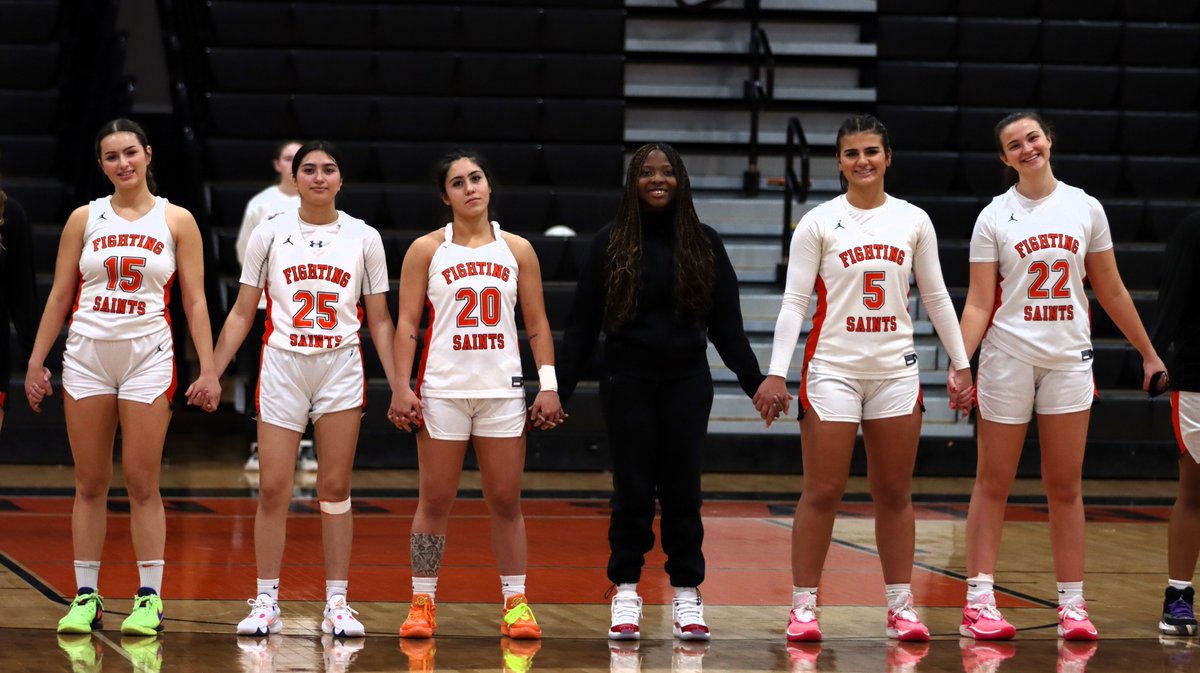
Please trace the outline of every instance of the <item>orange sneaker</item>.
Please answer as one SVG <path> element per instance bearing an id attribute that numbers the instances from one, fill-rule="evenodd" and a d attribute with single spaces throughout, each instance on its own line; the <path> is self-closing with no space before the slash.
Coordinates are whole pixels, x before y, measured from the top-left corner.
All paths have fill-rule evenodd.
<path id="1" fill-rule="evenodd" d="M 436 630 L 436 606 L 430 595 L 419 593 L 413 595 L 408 616 L 400 628 L 399 636 L 403 638 L 431 638 Z"/>
<path id="2" fill-rule="evenodd" d="M 542 631 L 528 605 L 525 594 L 516 594 L 506 599 L 505 610 L 501 625 L 501 635 L 515 639 L 538 639 L 542 637 Z"/>
<path id="3" fill-rule="evenodd" d="M 432 639 L 426 639 L 415 641 L 401 639 L 400 644 L 400 650 L 408 657 L 410 673 L 432 673 L 435 669 L 436 642 Z"/>

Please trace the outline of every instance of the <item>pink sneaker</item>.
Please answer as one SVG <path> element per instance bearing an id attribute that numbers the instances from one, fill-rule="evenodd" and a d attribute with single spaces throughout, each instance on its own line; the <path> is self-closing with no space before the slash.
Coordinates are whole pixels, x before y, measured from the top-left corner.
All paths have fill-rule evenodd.
<path id="1" fill-rule="evenodd" d="M 1056 669 L 1056 673 L 1085 673 L 1088 661 L 1095 653 L 1098 647 L 1098 643 L 1094 641 L 1078 642 L 1060 640 L 1057 645 L 1058 649 L 1058 657 Z"/>
<path id="2" fill-rule="evenodd" d="M 1016 629 L 1006 621 L 995 605 L 994 595 L 989 594 L 982 597 L 979 602 L 967 604 L 963 610 L 963 619 L 959 629 L 960 635 L 981 640 L 1005 640 L 1012 639 L 1015 635 Z"/>
<path id="3" fill-rule="evenodd" d="M 919 662 L 928 655 L 930 646 L 928 642 L 911 643 L 907 642 L 888 642 L 887 647 L 887 673 L 916 673 Z"/>
<path id="4" fill-rule="evenodd" d="M 787 651 L 789 659 L 789 673 L 810 673 L 818 670 L 817 662 L 821 652 L 821 643 L 794 643 L 788 642 Z"/>
<path id="5" fill-rule="evenodd" d="M 896 609 L 889 609 L 887 619 L 886 634 L 888 638 L 896 639 L 907 642 L 926 642 L 930 640 L 930 635 L 926 626 L 922 623 L 913 606 L 913 596 L 907 593 L 902 595 Z"/>
<path id="6" fill-rule="evenodd" d="M 1017 648 L 1012 643 L 1000 642 L 978 642 L 974 640 L 960 639 L 959 645 L 962 657 L 962 664 L 964 673 L 996 673 L 999 669 L 1002 662 L 1015 656 Z"/>
<path id="7" fill-rule="evenodd" d="M 1058 616 L 1059 622 L 1057 630 L 1059 636 L 1066 640 L 1085 641 L 1092 641 L 1097 640 L 1098 635 L 1095 627 L 1089 618 L 1086 605 L 1083 599 L 1079 598 L 1070 602 L 1066 605 L 1058 607 Z"/>
<path id="8" fill-rule="evenodd" d="M 786 631 L 787 640 L 791 642 L 820 641 L 822 637 L 816 614 L 816 599 L 812 594 L 808 594 L 806 598 L 799 607 L 793 608 L 790 612 L 788 625 Z"/>

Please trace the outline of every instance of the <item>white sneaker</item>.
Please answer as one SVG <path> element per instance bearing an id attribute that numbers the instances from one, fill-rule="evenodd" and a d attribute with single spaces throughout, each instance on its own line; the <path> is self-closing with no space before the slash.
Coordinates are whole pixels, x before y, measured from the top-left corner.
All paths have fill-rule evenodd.
<path id="1" fill-rule="evenodd" d="M 610 673 L 641 673 L 641 656 L 639 652 L 640 643 L 635 641 L 628 643 L 610 643 Z"/>
<path id="2" fill-rule="evenodd" d="M 274 635 L 272 636 L 239 636 L 238 643 L 244 673 L 270 673 L 275 670 L 274 657 L 283 642 L 283 636 Z"/>
<path id="3" fill-rule="evenodd" d="M 640 638 L 640 631 L 639 624 L 642 613 L 643 600 L 640 596 L 624 597 L 617 595 L 612 599 L 611 608 L 611 625 L 608 634 L 608 638 L 614 640 L 635 640 Z"/>
<path id="4" fill-rule="evenodd" d="M 268 595 L 260 594 L 254 599 L 248 599 L 247 603 L 251 606 L 250 612 L 246 618 L 240 621 L 237 627 L 237 634 L 247 636 L 265 636 L 278 633 L 283 629 L 278 603 Z"/>
<path id="5" fill-rule="evenodd" d="M 365 640 L 357 638 L 346 640 L 341 639 L 329 634 L 324 634 L 321 639 L 325 669 L 325 673 L 344 673 L 350 670 L 350 666 L 360 650 L 364 648 Z"/>
<path id="6" fill-rule="evenodd" d="M 318 468 L 317 456 L 313 440 L 307 439 L 302 439 L 299 446 L 299 450 L 297 458 L 297 466 L 301 471 L 310 472 L 315 472 Z"/>
<path id="7" fill-rule="evenodd" d="M 324 610 L 324 618 L 321 625 L 323 632 L 339 638 L 357 638 L 365 636 L 365 627 L 356 617 L 357 611 L 349 607 L 344 596 L 336 594 L 327 604 Z"/>
<path id="8" fill-rule="evenodd" d="M 259 460 L 258 443 L 253 441 L 250 445 L 250 454 L 244 465 L 244 470 L 256 472 L 260 470 Z"/>
<path id="9" fill-rule="evenodd" d="M 703 616 L 703 603 L 698 589 L 692 589 L 696 592 L 694 599 L 677 597 L 672 600 L 673 630 L 673 635 L 683 640 L 710 640 L 711 635 Z"/>

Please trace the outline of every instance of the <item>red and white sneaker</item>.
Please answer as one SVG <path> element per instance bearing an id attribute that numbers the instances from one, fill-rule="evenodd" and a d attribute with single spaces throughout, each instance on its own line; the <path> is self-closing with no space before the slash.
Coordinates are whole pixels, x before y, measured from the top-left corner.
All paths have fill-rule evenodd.
<path id="1" fill-rule="evenodd" d="M 818 642 L 810 643 L 790 642 L 786 645 L 789 659 L 789 673 L 811 673 L 818 670 L 818 658 L 820 657 L 822 645 Z"/>
<path id="2" fill-rule="evenodd" d="M 1056 667 L 1056 673 L 1085 673 L 1088 661 L 1095 654 L 1099 643 L 1092 641 L 1077 642 L 1061 640 L 1057 642 L 1058 656 Z"/>
<path id="3" fill-rule="evenodd" d="M 1094 640 L 1098 638 L 1097 630 L 1089 618 L 1086 603 L 1081 597 L 1058 608 L 1058 617 L 1059 621 L 1057 629 L 1058 635 L 1066 640 Z"/>
<path id="4" fill-rule="evenodd" d="M 612 598 L 611 609 L 611 625 L 608 634 L 608 638 L 614 640 L 635 640 L 640 638 L 640 631 L 639 624 L 642 613 L 643 600 L 640 596 L 624 597 L 619 595 Z"/>
<path id="5" fill-rule="evenodd" d="M 683 640 L 710 640 L 711 633 L 704 619 L 704 606 L 698 590 L 696 590 L 694 599 L 689 596 L 677 596 L 672 600 L 673 632 L 674 637 Z"/>
<path id="6" fill-rule="evenodd" d="M 887 642 L 887 673 L 916 673 L 918 663 L 928 655 L 930 646 L 927 641 L 919 642 Z"/>
<path id="7" fill-rule="evenodd" d="M 913 598 L 911 594 L 905 593 L 900 598 L 895 609 L 889 609 L 887 619 L 886 633 L 887 637 L 907 642 L 926 642 L 930 640 L 930 634 L 928 629 L 921 621 L 913 606 Z"/>
<path id="8" fill-rule="evenodd" d="M 961 652 L 964 673 L 996 673 L 999 669 L 1002 662 L 1016 655 L 1016 647 L 1012 643 L 1000 642 L 980 642 L 968 639 L 960 639 L 959 644 Z"/>
<path id="9" fill-rule="evenodd" d="M 994 594 L 985 594 L 978 602 L 966 604 L 963 610 L 963 619 L 959 629 L 960 635 L 981 640 L 1005 640 L 1012 639 L 1016 633 L 1016 628 L 1006 621 L 995 605 Z"/>
<path id="10" fill-rule="evenodd" d="M 816 596 L 807 593 L 800 606 L 792 609 L 789 615 L 789 621 L 786 631 L 787 640 L 791 642 L 803 642 L 820 641 L 822 636 L 817 618 Z"/>

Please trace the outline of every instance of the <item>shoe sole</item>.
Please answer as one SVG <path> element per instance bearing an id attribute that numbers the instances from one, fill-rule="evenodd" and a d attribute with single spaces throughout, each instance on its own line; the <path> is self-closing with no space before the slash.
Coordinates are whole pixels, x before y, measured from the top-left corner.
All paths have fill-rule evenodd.
<path id="1" fill-rule="evenodd" d="M 1161 635 L 1178 636 L 1193 636 L 1197 634 L 1197 625 L 1170 625 L 1160 620 L 1159 627 L 1159 631 Z"/>
<path id="2" fill-rule="evenodd" d="M 60 634 L 77 635 L 86 635 L 102 629 L 99 625 L 79 627 L 74 625 L 59 625 L 56 632 Z"/>
<path id="3" fill-rule="evenodd" d="M 266 630 L 260 629 L 253 631 L 246 630 L 239 628 L 236 629 L 236 634 L 240 636 L 255 637 L 264 637 L 280 633 L 283 629 L 283 625 L 281 620 L 277 620 L 269 624 Z"/>
<path id="4" fill-rule="evenodd" d="M 326 621 L 323 620 L 322 625 L 322 629 L 323 633 L 332 635 L 336 638 L 360 638 L 365 637 L 365 629 L 361 632 L 355 633 L 337 629 L 332 626 Z"/>
<path id="5" fill-rule="evenodd" d="M 822 640 L 822 635 L 819 631 L 814 633 L 790 634 L 789 632 L 786 636 L 788 642 L 818 642 Z"/>
<path id="6" fill-rule="evenodd" d="M 711 641 L 711 633 L 700 633 L 690 631 L 686 632 L 677 627 L 673 627 L 673 636 L 678 639 L 688 641 Z"/>
<path id="7" fill-rule="evenodd" d="M 1065 640 L 1072 641 L 1094 641 L 1098 640 L 1098 634 L 1080 629 L 1066 630 L 1060 625 L 1057 629 L 1058 636 Z"/>
<path id="8" fill-rule="evenodd" d="M 610 631 L 607 637 L 611 640 L 640 640 L 640 631 Z"/>
<path id="9" fill-rule="evenodd" d="M 901 632 L 892 628 L 887 628 L 886 633 L 887 637 L 902 642 L 928 642 L 931 640 L 929 632 Z"/>
<path id="10" fill-rule="evenodd" d="M 147 629 L 136 627 L 127 627 L 123 626 L 121 630 L 122 635 L 135 636 L 155 636 L 163 631 L 163 625 L 159 624 L 155 629 Z"/>
<path id="11" fill-rule="evenodd" d="M 411 629 L 408 631 L 401 629 L 398 636 L 402 638 L 419 639 L 428 639 L 433 637 L 434 633 L 433 629 L 423 629 Z"/>
<path id="12" fill-rule="evenodd" d="M 959 630 L 959 634 L 964 637 L 970 638 L 981 641 L 1001 641 L 1010 640 L 1015 637 L 1015 628 L 1011 634 L 1004 631 L 999 631 L 995 633 L 987 633 L 975 632 L 965 625 L 960 625 Z"/>

